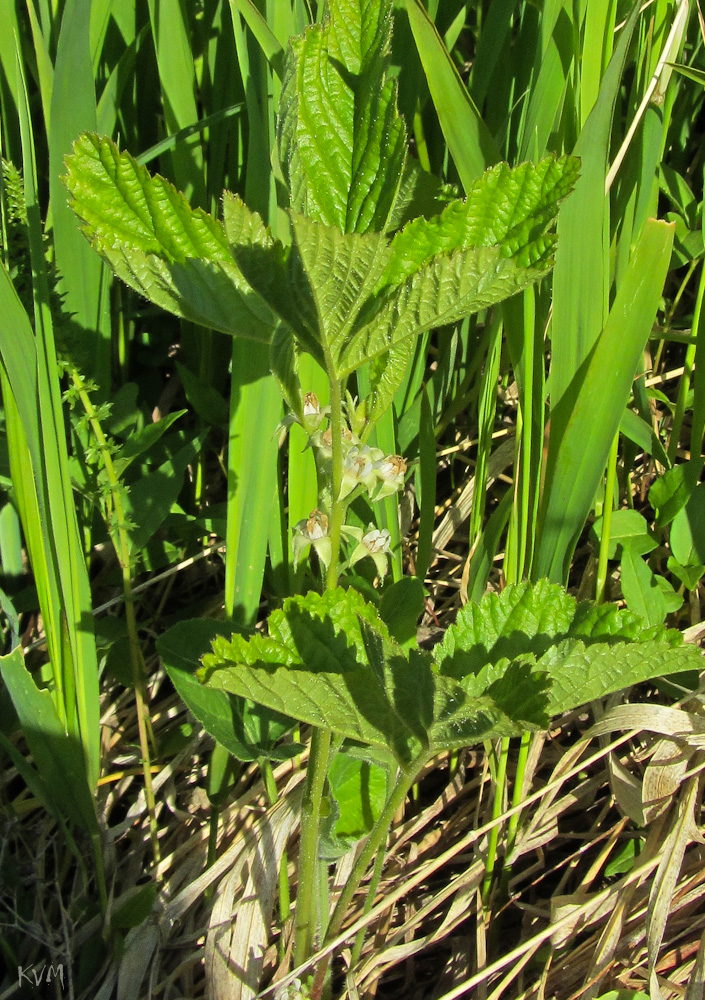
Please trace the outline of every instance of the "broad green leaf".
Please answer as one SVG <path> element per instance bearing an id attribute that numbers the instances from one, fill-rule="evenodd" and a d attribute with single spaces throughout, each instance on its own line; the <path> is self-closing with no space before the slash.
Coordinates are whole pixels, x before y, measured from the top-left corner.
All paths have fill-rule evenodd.
<path id="1" fill-rule="evenodd" d="M 311 337 L 322 342 L 334 361 L 339 357 L 341 349 L 357 316 L 379 282 L 388 260 L 389 246 L 387 239 L 380 233 L 342 235 L 335 227 L 324 226 L 292 212 L 291 218 L 294 242 L 288 261 L 288 269 L 291 292 L 303 325 L 307 328 Z"/>
<path id="2" fill-rule="evenodd" d="M 430 722 L 431 704 L 429 663 L 419 655 L 410 664 L 391 639 L 373 607 L 354 591 L 337 590 L 320 595 L 313 593 L 286 600 L 283 611 L 274 611 L 269 619 L 269 636 L 256 635 L 248 641 L 235 634 L 229 642 L 221 638 L 213 642 L 213 653 L 204 656 L 202 678 L 207 686 L 236 694 L 308 723 L 331 730 L 347 738 L 392 750 L 399 761 L 407 763 L 415 757 L 427 740 L 422 715 Z M 382 646 L 397 653 L 390 663 L 381 651 Z"/>
<path id="3" fill-rule="evenodd" d="M 385 353 L 380 355 L 372 360 L 369 366 L 369 381 L 370 389 L 365 398 L 366 414 L 369 425 L 373 427 L 390 406 L 396 393 L 403 381 L 414 347 L 410 339 L 404 341 Z"/>
<path id="4" fill-rule="evenodd" d="M 649 625 L 660 625 L 665 621 L 667 611 L 665 598 L 656 578 L 649 566 L 640 556 L 638 549 L 627 543 L 623 548 L 621 560 L 621 582 L 622 592 L 629 609 L 637 614 Z"/>
<path id="5" fill-rule="evenodd" d="M 108 139 L 85 133 L 74 144 L 73 152 L 66 160 L 67 171 L 65 182 L 71 195 L 71 206 L 83 223 L 83 231 L 91 244 L 126 284 L 158 305 L 196 323 L 225 332 L 267 342 L 277 321 L 267 303 L 250 287 L 233 259 L 223 225 L 200 209 L 192 210 L 183 195 L 159 175 L 153 176 L 130 155 L 121 151 Z M 255 234 L 259 233 L 256 217 L 250 227 Z"/>
<path id="6" fill-rule="evenodd" d="M 265 756 L 275 760 L 285 760 L 300 750 L 297 744 L 290 743 L 277 747 L 276 743 L 292 728 L 292 720 L 262 707 L 248 703 L 229 693 L 204 686 L 197 681 L 196 673 L 202 656 L 217 635 L 230 636 L 231 630 L 227 624 L 209 619 L 198 619 L 191 621 L 178 623 L 157 639 L 157 648 L 168 674 L 178 693 L 193 715 L 213 738 L 239 760 L 250 761 Z"/>
<path id="7" fill-rule="evenodd" d="M 690 566 L 701 564 L 705 564 L 705 483 L 695 486 L 686 504 L 678 513 L 673 520 L 670 532 L 670 543 L 673 556 L 681 565 Z"/>
<path id="8" fill-rule="evenodd" d="M 438 214 L 457 192 L 456 188 L 449 185 L 443 185 L 438 178 L 424 170 L 414 158 L 408 157 L 405 163 L 404 171 L 391 214 L 387 222 L 387 232 L 393 232 L 402 228 L 407 222 L 419 217 L 429 218 Z"/>
<path id="9" fill-rule="evenodd" d="M 363 363 L 384 353 L 407 338 L 456 321 L 507 298 L 542 277 L 551 267 L 550 252 L 532 267 L 526 268 L 503 256 L 499 247 L 473 248 L 435 257 L 398 287 L 389 291 L 385 289 L 380 297 L 361 313 L 357 323 L 340 348 L 340 353 L 335 359 L 338 376 L 342 378 L 358 368 Z"/>
<path id="10" fill-rule="evenodd" d="M 8 690 L 22 727 L 23 733 L 39 775 L 40 784 L 55 813 L 69 821 L 78 823 L 85 831 L 97 835 L 98 827 L 94 803 L 90 788 L 83 748 L 76 737 L 67 733 L 60 719 L 49 691 L 38 688 L 25 665 L 22 649 L 17 646 L 13 652 L 0 657 L 0 673 Z"/>
<path id="11" fill-rule="evenodd" d="M 647 554 L 657 547 L 658 543 L 649 532 L 646 520 L 639 512 L 631 509 L 625 509 L 612 512 L 608 550 L 609 559 L 619 558 L 623 547 L 629 546 L 632 552 L 639 554 Z M 603 518 L 599 518 L 592 527 L 599 545 L 602 537 Z"/>
<path id="12" fill-rule="evenodd" d="M 269 619 L 269 634 L 216 640 L 200 675 L 208 686 L 238 694 L 348 738 L 390 750 L 404 767 L 444 748 L 455 748 L 496 736 L 516 735 L 528 729 L 542 728 L 553 715 L 651 677 L 683 670 L 702 662 L 698 649 L 683 646 L 679 633 L 658 628 L 645 629 L 640 617 L 612 606 L 579 605 L 559 587 L 543 581 L 537 585 L 521 584 L 464 609 L 432 656 L 413 649 L 408 658 L 390 636 L 373 608 L 355 591 L 337 591 L 288 599 Z"/>
<path id="13" fill-rule="evenodd" d="M 669 580 L 659 574 L 655 574 L 655 580 L 661 591 L 664 601 L 667 615 L 679 610 L 684 605 L 684 595 L 677 592 Z"/>
<path id="14" fill-rule="evenodd" d="M 289 187 L 292 207 L 309 218 L 347 232 L 384 231 L 403 175 L 406 145 L 405 125 L 396 107 L 396 84 L 388 75 L 391 5 L 383 0 L 329 0 L 325 23 L 311 25 L 303 34 L 291 40 L 285 66 L 279 112 L 280 161 Z"/>
<path id="15" fill-rule="evenodd" d="M 702 662 L 699 650 L 683 645 L 679 633 L 658 628 L 645 629 L 638 616 L 609 605 L 579 604 L 561 588 L 542 580 L 537 585 L 522 584 L 508 587 L 499 595 L 489 595 L 477 605 L 466 605 L 433 654 L 440 675 L 458 680 L 471 706 L 491 696 L 492 711 L 507 736 L 520 727 L 531 728 L 552 716 L 645 679 L 682 670 Z M 431 737 L 437 745 L 446 740 L 462 738 L 452 727 L 464 728 L 466 705 L 454 712 L 447 730 L 436 725 Z"/>
<path id="16" fill-rule="evenodd" d="M 416 639 L 418 621 L 424 609 L 424 591 L 422 582 L 416 577 L 405 577 L 387 586 L 383 589 L 380 604 L 380 615 L 394 639 L 402 646 Z"/>
<path id="17" fill-rule="evenodd" d="M 367 748 L 346 745 L 335 755 L 327 773 L 332 808 L 323 825 L 321 849 L 321 856 L 333 860 L 343 855 L 370 832 L 382 811 L 387 798 L 393 761 L 380 759 Z"/>
<path id="18" fill-rule="evenodd" d="M 648 454 L 653 456 L 658 463 L 668 468 L 670 463 L 662 443 L 653 428 L 632 409 L 628 408 L 623 413 L 619 429 L 621 434 Z"/>
<path id="19" fill-rule="evenodd" d="M 667 568 L 676 578 L 682 582 L 687 589 L 694 590 L 705 573 L 705 565 L 697 564 L 690 566 L 681 564 L 671 556 L 667 561 Z"/>
<path id="20" fill-rule="evenodd" d="M 656 514 L 656 523 L 658 527 L 663 527 L 671 523 L 678 513 L 684 508 L 697 484 L 703 467 L 703 461 L 699 458 L 698 457 L 669 469 L 652 484 L 648 494 L 649 502 Z"/>

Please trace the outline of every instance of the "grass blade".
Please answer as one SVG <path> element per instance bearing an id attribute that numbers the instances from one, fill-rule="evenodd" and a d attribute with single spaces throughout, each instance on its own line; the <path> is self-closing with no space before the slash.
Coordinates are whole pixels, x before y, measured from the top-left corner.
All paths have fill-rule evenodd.
<path id="1" fill-rule="evenodd" d="M 670 260 L 674 226 L 651 219 L 644 228 L 602 334 L 558 404 L 551 408 L 551 425 L 544 491 L 541 503 L 539 538 L 533 572 L 534 579 L 545 576 L 557 582 L 566 581 L 574 548 L 590 509 L 629 395 L 634 374 L 653 324 Z M 590 448 L 585 448 L 585 440 L 590 440 Z"/>
<path id="2" fill-rule="evenodd" d="M 64 171 L 64 159 L 81 131 L 96 129 L 96 106 L 93 73 L 89 41 L 91 0 L 67 0 L 62 19 L 55 65 L 51 107 L 51 129 L 49 133 L 49 181 L 56 265 L 61 277 L 60 285 L 66 310 L 82 330 L 83 357 L 75 359 L 83 368 L 84 375 L 94 379 L 106 394 L 110 381 L 110 323 L 108 293 L 109 273 L 81 234 L 77 220 L 67 204 L 66 193 L 60 179 Z"/>
<path id="3" fill-rule="evenodd" d="M 406 0 L 406 8 L 431 95 L 447 145 L 465 191 L 490 166 L 502 159 L 499 150 L 461 78 L 436 28 L 419 0 Z"/>

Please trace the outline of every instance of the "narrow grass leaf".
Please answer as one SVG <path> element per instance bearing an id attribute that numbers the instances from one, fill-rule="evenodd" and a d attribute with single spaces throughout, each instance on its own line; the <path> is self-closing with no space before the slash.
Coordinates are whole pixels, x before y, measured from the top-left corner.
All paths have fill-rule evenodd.
<path id="1" fill-rule="evenodd" d="M 64 157 L 70 153 L 72 145 L 82 131 L 95 129 L 97 123 L 95 89 L 89 41 L 91 0 L 67 0 L 62 17 L 55 64 L 51 104 L 51 130 L 49 136 L 49 189 L 51 202 L 56 266 L 60 275 L 60 289 L 64 294 L 64 305 L 67 312 L 84 331 L 81 355 L 86 368 L 83 374 L 96 380 L 97 385 L 108 388 L 110 368 L 110 320 L 108 295 L 109 273 L 84 240 L 76 220 L 68 205 L 61 179 L 64 169 Z"/>
<path id="2" fill-rule="evenodd" d="M 165 126 L 168 133 L 174 133 L 196 122 L 199 118 L 195 92 L 196 75 L 192 51 L 191 26 L 188 20 L 187 5 L 181 0 L 149 0 L 149 12 L 158 66 Z M 179 187 L 198 205 L 206 205 L 206 187 L 203 154 L 200 136 L 196 134 L 193 138 L 176 145 L 171 153 L 174 179 Z"/>
<path id="3" fill-rule="evenodd" d="M 253 34 L 272 69 L 281 80 L 283 75 L 285 52 L 277 37 L 252 0 L 229 0 L 233 18 L 239 13 Z"/>
<path id="4" fill-rule="evenodd" d="M 619 289 L 603 332 L 558 402 L 552 405 L 549 447 L 539 524 L 540 532 L 533 571 L 535 577 L 547 576 L 556 581 L 566 579 L 574 548 L 591 506 L 628 398 L 634 374 L 653 325 L 670 259 L 674 228 L 668 224 L 651 220 L 645 226 L 631 258 L 629 270 Z M 589 435 L 591 447 L 587 450 L 583 444 Z"/>
<path id="5" fill-rule="evenodd" d="M 475 180 L 490 166 L 498 162 L 502 158 L 499 150 L 461 78 L 435 26 L 419 0 L 406 0 L 406 8 L 416 44 L 428 83 L 431 95 L 447 145 L 464 189 L 468 191 Z"/>
<path id="6" fill-rule="evenodd" d="M 558 246 L 553 277 L 553 315 L 551 331 L 552 345 L 550 380 L 551 408 L 557 407 L 598 338 L 606 320 L 608 279 L 607 258 L 609 223 L 609 204 L 604 197 L 615 105 L 631 39 L 640 6 L 636 4 L 622 31 L 616 50 L 604 76 L 597 101 L 572 152 L 581 158 L 581 173 L 573 193 L 563 206 L 558 218 Z"/>
<path id="7" fill-rule="evenodd" d="M 253 345 L 237 339 L 233 342 L 232 365 L 233 376 L 228 445 L 228 511 L 226 540 L 229 555 L 226 567 L 225 602 L 227 614 L 243 624 L 252 625 L 257 617 L 264 573 L 271 510 L 275 500 L 278 450 L 275 432 L 281 416 L 281 397 L 277 383 L 269 372 L 269 353 L 264 345 Z"/>
<path id="8" fill-rule="evenodd" d="M 18 64 L 20 122 L 30 257 L 32 270 L 32 295 L 34 303 L 37 401 L 40 421 L 40 436 L 33 448 L 41 452 L 39 462 L 32 469 L 36 486 L 27 490 L 29 530 L 36 530 L 36 514 L 40 515 L 41 533 L 33 538 L 34 552 L 40 569 L 47 570 L 53 581 L 46 586 L 47 610 L 54 633 L 52 669 L 56 690 L 56 708 L 70 736 L 82 747 L 90 789 L 95 788 L 100 767 L 98 666 L 92 622 L 90 587 L 69 472 L 68 457 L 50 300 L 49 284 L 37 187 L 37 172 L 29 104 L 22 67 Z"/>

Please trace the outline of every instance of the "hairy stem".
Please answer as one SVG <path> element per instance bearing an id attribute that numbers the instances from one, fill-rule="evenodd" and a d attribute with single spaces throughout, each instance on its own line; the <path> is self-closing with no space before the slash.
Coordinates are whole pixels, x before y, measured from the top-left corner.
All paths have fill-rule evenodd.
<path id="1" fill-rule="evenodd" d="M 145 677 L 146 672 L 140 644 L 134 606 L 132 586 L 129 541 L 119 479 L 112 460 L 111 450 L 90 397 L 78 372 L 74 368 L 70 373 L 74 387 L 84 409 L 99 450 L 110 489 L 107 501 L 107 527 L 121 568 L 126 620 L 137 712 L 138 730 L 153 853 L 155 864 L 160 861 L 160 853 L 148 734 L 150 723 L 147 703 Z"/>
<path id="2" fill-rule="evenodd" d="M 315 905 L 317 898 L 316 886 L 318 866 L 318 847 L 322 800 L 325 785 L 331 738 L 330 730 L 313 728 L 303 803 L 299 856 L 298 888 L 296 903 L 296 927 L 294 957 L 295 966 L 302 964 L 313 952 L 317 922 Z"/>

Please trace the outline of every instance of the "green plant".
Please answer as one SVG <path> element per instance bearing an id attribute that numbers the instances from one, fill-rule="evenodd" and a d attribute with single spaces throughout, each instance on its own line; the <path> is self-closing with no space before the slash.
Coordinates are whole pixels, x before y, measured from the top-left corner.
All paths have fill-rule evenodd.
<path id="1" fill-rule="evenodd" d="M 348 523 L 355 499 L 384 504 L 405 483 L 406 461 L 373 444 L 413 354 L 416 337 L 507 298 L 539 280 L 551 268 L 555 239 L 550 226 L 579 174 L 576 158 L 556 155 L 512 168 L 501 162 L 483 174 L 469 164 L 465 198 L 442 205 L 440 189 L 406 153 L 406 125 L 396 109 L 396 85 L 389 74 L 390 4 L 330 3 L 328 19 L 293 39 L 284 63 L 278 126 L 279 165 L 291 202 L 278 239 L 239 197 L 225 193 L 222 222 L 189 204 L 168 182 L 149 173 L 108 139 L 85 133 L 67 161 L 67 185 L 86 236 L 119 277 L 141 294 L 190 321 L 268 346 L 270 363 L 290 412 L 286 423 L 301 426 L 316 457 L 318 492 L 315 510 L 294 526 L 294 565 L 313 547 L 322 569 L 325 591 L 288 599 L 268 620 L 268 634 L 217 638 L 205 659 L 200 692 L 166 636 L 159 646 L 182 696 L 223 745 L 242 757 L 268 755 L 288 716 L 313 727 L 302 818 L 296 914 L 295 964 L 309 963 L 318 943 L 337 937 L 355 891 L 422 767 L 436 754 L 485 739 L 514 736 L 545 725 L 552 715 L 652 676 L 682 669 L 699 657 L 672 632 L 643 630 L 639 619 L 608 606 L 577 605 L 559 586 L 519 584 L 464 610 L 433 655 L 418 649 L 412 638 L 400 644 L 371 604 L 353 589 L 339 589 L 339 578 L 368 555 L 384 577 L 391 530 Z M 647 315 L 657 282 L 642 283 L 647 262 L 666 259 L 670 233 L 656 222 L 646 227 L 632 273 L 609 318 L 616 329 L 634 296 L 646 297 L 636 313 Z M 365 842 L 330 919 L 321 906 L 320 859 L 362 835 Z M 353 776 L 364 766 L 379 775 L 366 829 L 346 824 L 362 793 L 345 796 L 339 770 L 351 766 Z M 328 396 L 324 401 L 301 378 L 306 354 L 325 372 Z M 606 369 L 612 339 L 599 342 L 587 379 Z M 322 995 L 326 961 L 316 968 L 311 995 Z M 233 729 L 230 695 L 265 709 L 236 709 Z M 626 394 L 633 370 L 620 369 L 618 392 Z M 608 445 L 615 435 L 610 418 L 600 422 Z M 597 455 L 590 475 L 595 481 L 605 461 Z M 562 544 L 570 557 L 576 527 Z M 190 648 L 200 654 L 204 630 Z M 354 375 L 359 399 L 347 389 Z"/>

